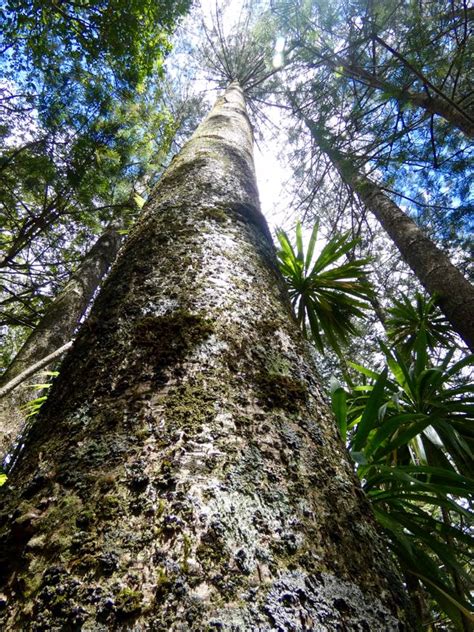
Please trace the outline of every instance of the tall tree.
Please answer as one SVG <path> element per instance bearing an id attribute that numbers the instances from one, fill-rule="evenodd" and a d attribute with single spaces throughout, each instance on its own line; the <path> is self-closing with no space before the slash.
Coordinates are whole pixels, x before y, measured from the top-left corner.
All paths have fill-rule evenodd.
<path id="1" fill-rule="evenodd" d="M 7 339 L 4 354 L 7 365 L 25 334 L 44 313 L 44 309 L 107 223 L 116 216 L 133 213 L 133 193 L 151 174 L 162 169 L 163 158 L 168 153 L 175 125 L 163 101 L 163 60 L 171 47 L 170 38 L 179 18 L 189 7 L 188 0 L 167 0 L 158 4 L 149 0 L 101 0 L 83 3 L 27 0 L 5 0 L 0 7 L 0 133 L 2 144 L 0 159 L 0 223 L 4 230 L 0 238 L 0 326 Z"/>
<path id="2" fill-rule="evenodd" d="M 292 46 L 309 67 L 326 66 L 332 71 L 343 77 L 343 81 L 354 85 L 353 99 L 375 92 L 379 101 L 392 102 L 400 113 L 409 108 L 419 109 L 429 116 L 435 116 L 436 121 L 434 133 L 441 136 L 442 123 L 438 128 L 438 116 L 470 137 L 474 137 L 474 119 L 472 111 L 472 82 L 469 70 L 469 61 L 472 54 L 471 37 L 474 13 L 463 1 L 428 3 L 421 4 L 396 0 L 388 0 L 384 3 L 363 1 L 350 2 L 340 1 L 330 6 L 318 0 L 308 3 L 290 3 L 282 0 L 275 3 L 274 9 L 288 28 Z"/>
<path id="3" fill-rule="evenodd" d="M 368 209 L 375 215 L 421 283 L 430 294 L 438 297 L 440 307 L 450 322 L 453 328 L 461 337 L 474 353 L 474 322 L 471 317 L 474 312 L 474 287 L 451 262 L 448 257 L 420 228 L 381 188 L 378 184 L 357 169 L 356 163 L 338 151 L 334 139 L 326 131 L 322 131 L 309 120 L 304 119 L 314 140 L 329 157 L 342 178 L 363 201 Z"/>
<path id="4" fill-rule="evenodd" d="M 412 629 L 402 586 L 391 567 L 319 389 L 313 365 L 290 310 L 267 227 L 260 212 L 252 159 L 252 133 L 239 83 L 233 83 L 167 170 L 121 254 L 73 348 L 45 408 L 28 437 L 24 455 L 3 492 L 1 570 L 6 604 L 0 615 L 4 630 L 19 629 L 33 620 L 45 628 L 133 625 L 140 629 L 335 629 L 340 627 L 394 630 Z"/>
<path id="5" fill-rule="evenodd" d="M 60 5 L 54 0 L 6 0 L 0 8 L 3 27 L 0 36 L 0 51 L 4 59 L 3 70 L 6 77 L 20 83 L 28 97 L 38 99 L 40 109 L 47 121 L 78 120 L 91 108 L 105 112 L 119 95 L 136 90 L 151 74 L 162 73 L 165 55 L 170 49 L 170 35 L 179 18 L 189 7 L 189 0 L 165 0 L 158 5 L 151 0 L 135 0 L 129 3 L 118 0 L 93 0 L 87 3 L 65 2 Z"/>
<path id="6" fill-rule="evenodd" d="M 0 387 L 4 387 L 28 368 L 54 352 L 70 340 L 101 281 L 117 254 L 120 243 L 120 236 L 116 228 L 110 226 L 92 247 L 60 293 L 50 304 L 42 318 L 31 333 L 10 365 L 0 379 Z M 2 461 L 18 435 L 23 424 L 23 415 L 20 409 L 31 397 L 31 391 L 22 384 L 22 388 L 13 390 L 0 401 L 0 457 Z M 34 376 L 28 382 L 35 382 Z"/>
<path id="7" fill-rule="evenodd" d="M 469 216 L 472 211 L 469 183 L 472 173 L 472 109 L 472 85 L 470 67 L 472 52 L 472 13 L 462 1 L 430 3 L 403 2 L 392 0 L 383 3 L 364 0 L 349 2 L 342 0 L 330 4 L 317 0 L 292 4 L 283 0 L 274 4 L 278 32 L 286 37 L 287 60 L 291 61 L 289 78 L 299 103 L 313 121 L 324 122 L 337 138 L 339 147 L 348 155 L 357 154 L 369 172 L 376 170 L 384 187 L 398 194 L 411 215 L 449 249 L 455 244 L 463 246 L 469 236 Z M 461 126 L 467 133 L 460 133 Z"/>

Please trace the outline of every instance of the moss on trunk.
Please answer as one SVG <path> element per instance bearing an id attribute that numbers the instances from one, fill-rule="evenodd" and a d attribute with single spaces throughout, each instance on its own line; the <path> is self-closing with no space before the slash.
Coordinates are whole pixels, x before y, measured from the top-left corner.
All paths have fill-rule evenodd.
<path id="1" fill-rule="evenodd" d="M 166 630 L 409 630 L 401 581 L 394 573 L 317 382 L 314 364 L 292 316 L 267 229 L 259 209 L 253 170 L 251 133 L 240 88 L 233 84 L 170 166 L 120 256 L 72 350 L 44 410 L 28 437 L 27 449 L 3 495 L 2 553 L 0 563 L 5 601 L 1 618 L 3 629 Z"/>

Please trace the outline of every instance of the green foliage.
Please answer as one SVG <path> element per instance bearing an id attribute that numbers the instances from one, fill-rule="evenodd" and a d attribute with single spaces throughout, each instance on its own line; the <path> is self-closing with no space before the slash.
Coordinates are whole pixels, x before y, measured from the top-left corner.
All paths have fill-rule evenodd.
<path id="1" fill-rule="evenodd" d="M 331 132 L 334 148 L 349 155 L 365 173 L 377 172 L 377 179 L 388 192 L 397 194 L 397 199 L 429 234 L 443 241 L 447 249 L 459 244 L 464 248 L 471 232 L 469 224 L 472 213 L 472 142 L 460 129 L 461 121 L 473 132 L 471 98 L 473 87 L 470 66 L 473 54 L 472 10 L 461 0 L 422 3 L 405 2 L 402 11 L 395 0 L 369 3 L 359 0 L 339 0 L 329 3 L 318 0 L 278 0 L 272 3 L 272 13 L 278 24 L 278 33 L 285 36 L 290 50 L 292 63 L 287 71 L 291 78 L 282 84 L 292 110 L 301 120 L 308 119 Z M 324 172 L 316 148 L 307 143 L 306 155 L 313 153 L 311 186 L 319 192 L 328 185 L 327 178 L 315 177 L 315 168 L 321 166 L 320 175 Z M 312 199 L 306 191 L 300 197 Z"/>
<path id="2" fill-rule="evenodd" d="M 389 316 L 386 322 L 387 336 L 390 342 L 404 353 L 410 353 L 413 349 L 419 336 L 425 336 L 428 349 L 432 351 L 438 346 L 450 348 L 456 346 L 456 341 L 449 323 L 437 307 L 437 297 L 426 298 L 418 292 L 415 295 L 415 305 L 406 294 L 393 301 L 393 306 L 388 310 Z"/>
<path id="3" fill-rule="evenodd" d="M 371 501 L 377 519 L 387 533 L 390 545 L 405 572 L 419 579 L 440 609 L 448 615 L 457 629 L 462 630 L 462 616 L 469 617 L 472 606 L 468 601 L 470 581 L 467 571 L 474 548 L 474 539 L 468 527 L 473 518 L 474 486 L 473 454 L 474 450 L 474 385 L 464 385 L 466 368 L 474 366 L 474 355 L 452 363 L 453 350 L 434 367 L 430 361 L 427 331 L 436 331 L 435 325 L 429 322 L 414 335 L 410 327 L 412 312 L 407 309 L 407 330 L 411 344 L 409 357 L 380 343 L 386 362 L 385 370 L 377 372 L 354 363 L 349 364 L 363 376 L 363 382 L 347 393 L 340 384 L 334 383 L 332 391 L 333 407 L 342 436 L 349 436 L 349 447 L 365 491 Z M 401 312 L 396 311 L 402 325 Z M 406 336 L 400 338 L 405 345 Z"/>
<path id="4" fill-rule="evenodd" d="M 27 419 L 38 414 L 41 408 L 47 399 L 49 391 L 52 385 L 52 380 L 44 383 L 29 384 L 24 388 L 31 388 L 43 394 L 38 397 L 28 401 L 22 408 L 23 413 Z M 41 373 L 47 377 L 53 378 L 60 374 L 58 371 L 44 371 Z"/>
<path id="5" fill-rule="evenodd" d="M 0 326 L 5 337 L 5 366 L 21 344 L 21 340 L 35 325 L 51 299 L 62 286 L 104 226 L 113 220 L 127 228 L 138 213 L 138 191 L 162 170 L 177 128 L 177 122 L 164 102 L 163 61 L 170 48 L 170 36 L 178 18 L 189 7 L 187 0 L 171 0 L 157 4 L 148 0 L 104 0 L 81 3 L 60 3 L 53 1 L 8 0 L 0 5 L 0 38 L 2 82 L 0 88 L 0 175 L 2 182 L 0 193 L 0 224 L 3 230 L 0 240 Z"/>
<path id="6" fill-rule="evenodd" d="M 313 227 L 306 253 L 304 251 L 301 225 L 298 221 L 296 228 L 296 251 L 286 232 L 282 230 L 276 232 L 280 247 L 277 253 L 280 268 L 288 287 L 291 300 L 298 321 L 305 335 L 312 339 L 320 352 L 324 353 L 325 340 L 338 354 L 342 354 L 340 344 L 347 344 L 351 336 L 358 333 L 352 318 L 363 318 L 365 310 L 369 307 L 367 301 L 372 295 L 371 289 L 365 279 L 367 259 L 349 258 L 357 242 L 349 237 L 349 233 L 333 237 L 324 245 L 319 255 L 315 257 L 318 233 L 318 224 Z M 342 257 L 346 258 L 344 263 L 339 262 Z"/>
<path id="7" fill-rule="evenodd" d="M 382 344 L 388 368 L 380 373 L 376 373 L 369 383 L 354 387 L 347 419 L 348 428 L 357 427 L 357 431 L 352 437 L 351 442 L 355 450 L 364 450 L 365 455 L 376 461 L 387 458 L 393 463 L 401 458 L 399 450 L 403 451 L 403 458 L 421 462 L 428 461 L 434 465 L 451 469 L 473 477 L 474 431 L 472 427 L 474 412 L 474 385 L 464 385 L 463 374 L 466 368 L 474 365 L 474 357 L 470 356 L 452 364 L 452 353 L 448 354 L 436 367 L 429 364 L 427 350 L 420 345 L 413 358 L 407 361 L 396 351 L 389 349 Z M 350 363 L 357 371 L 368 373 L 363 367 Z M 389 368 L 391 376 L 386 377 Z"/>
<path id="8" fill-rule="evenodd" d="M 189 8 L 189 2 L 185 0 L 155 3 L 151 0 L 134 0 L 128 3 L 121 0 L 92 0 L 85 3 L 67 2 L 59 3 L 54 0 L 7 0 L 1 7 L 2 28 L 1 47 L 16 56 L 13 62 L 17 71 L 27 70 L 27 63 L 31 59 L 34 67 L 52 79 L 54 72 L 66 65 L 71 70 L 95 71 L 101 79 L 105 77 L 126 87 L 135 87 L 154 71 L 161 69 L 164 54 L 169 50 L 169 35 L 177 18 Z M 98 83 L 90 84 L 90 90 L 99 89 Z"/>

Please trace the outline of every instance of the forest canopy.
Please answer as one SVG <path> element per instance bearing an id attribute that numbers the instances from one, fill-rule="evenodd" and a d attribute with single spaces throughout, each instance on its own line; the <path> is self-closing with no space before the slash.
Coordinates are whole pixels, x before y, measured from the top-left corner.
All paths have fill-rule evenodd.
<path id="1" fill-rule="evenodd" d="M 55 376 L 61 377 L 61 357 L 72 341 L 98 325 L 87 316 L 120 249 L 131 249 L 143 223 L 154 211 L 154 187 L 166 186 L 195 128 L 218 91 L 237 85 L 242 90 L 257 147 L 257 173 L 271 183 L 260 191 L 267 220 L 273 228 L 273 268 L 278 270 L 293 317 L 318 367 L 321 385 L 334 414 L 333 420 L 412 601 L 420 630 L 473 630 L 472 582 L 473 418 L 474 289 L 472 285 L 472 159 L 474 132 L 473 38 L 474 10 L 463 0 L 419 2 L 412 0 L 287 0 L 199 3 L 182 0 L 93 0 L 85 2 L 6 0 L 0 3 L 0 142 L 0 307 L 2 420 L 16 419 L 2 440 L 4 462 L 0 482 L 5 484 L 22 458 L 24 439 L 34 428 Z M 263 379 L 264 401 L 278 407 L 289 387 L 285 365 L 272 360 L 272 380 Z M 182 311 L 178 348 L 188 350 L 192 331 L 206 339 L 213 327 Z M 158 342 L 142 325 L 135 343 L 149 349 Z M 155 237 L 174 263 L 167 232 Z M 304 398 L 300 386 L 291 385 L 296 407 Z M 193 271 L 193 256 L 182 255 L 178 263 Z M 265 221 L 255 214 L 252 220 L 269 237 Z M 283 178 L 270 177 L 274 164 Z M 173 237 L 179 250 L 180 232 Z"/>

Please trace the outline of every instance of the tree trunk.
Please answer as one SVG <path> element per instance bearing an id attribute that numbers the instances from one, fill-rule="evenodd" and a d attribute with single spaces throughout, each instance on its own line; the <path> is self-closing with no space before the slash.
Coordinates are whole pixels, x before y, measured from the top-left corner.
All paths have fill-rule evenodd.
<path id="1" fill-rule="evenodd" d="M 457 594 L 462 601 L 467 601 L 466 597 L 469 598 L 469 589 L 466 590 L 462 577 L 456 568 L 452 567 L 449 571 Z M 473 622 L 464 612 L 460 612 L 462 628 L 463 632 L 473 632 L 474 627 Z M 441 506 L 441 510 L 443 522 L 448 528 L 453 524 L 448 510 L 445 506 Z M 446 533 L 446 544 L 453 550 L 455 550 L 455 546 L 451 535 L 448 530 Z"/>
<path id="2" fill-rule="evenodd" d="M 252 157 L 252 135 L 241 88 L 233 83 L 164 174 L 114 267 L 62 367 L 61 375 L 27 440 L 26 449 L 4 492 L 1 568 L 4 595 L 3 630 L 33 629 L 142 630 L 411 630 L 402 586 L 390 563 L 318 385 L 308 352 L 291 312 L 266 223 L 260 213 Z"/>
<path id="3" fill-rule="evenodd" d="M 336 53 L 322 54 L 317 49 L 311 48 L 317 59 L 322 59 L 328 66 L 337 71 L 342 68 L 347 76 L 367 86 L 384 92 L 387 99 L 394 98 L 402 105 L 407 103 L 423 109 L 428 113 L 440 116 L 453 126 L 461 131 L 470 138 L 474 138 L 474 121 L 463 108 L 441 92 L 437 94 L 431 93 L 422 93 L 400 88 L 386 80 L 373 74 L 350 60 Z"/>
<path id="4" fill-rule="evenodd" d="M 474 287 L 450 261 L 446 254 L 429 239 L 411 218 L 398 207 L 380 188 L 377 184 L 361 173 L 347 156 L 342 154 L 335 148 L 335 144 L 323 136 L 318 128 L 309 119 L 304 120 L 310 130 L 313 138 L 324 153 L 326 153 L 344 181 L 352 188 L 377 219 L 396 245 L 402 257 L 410 267 L 429 294 L 439 296 L 439 306 L 455 330 L 461 337 L 474 354 Z"/>
<path id="5" fill-rule="evenodd" d="M 407 90 L 406 101 L 424 109 L 431 114 L 439 115 L 452 125 L 461 131 L 470 138 L 474 138 L 474 121 L 464 111 L 464 110 L 455 103 L 451 103 L 440 97 L 422 93 L 415 93 Z M 400 94 L 399 100 L 403 101 L 403 96 Z"/>
<path id="6" fill-rule="evenodd" d="M 9 367 L 0 379 L 0 386 L 4 386 L 28 368 L 52 353 L 69 341 L 80 319 L 90 302 L 101 280 L 115 258 L 120 244 L 120 236 L 114 228 L 108 228 L 92 247 L 66 285 L 50 305 L 42 318 L 25 342 Z M 0 461 L 8 453 L 24 424 L 24 416 L 19 408 L 34 397 L 34 391 L 26 386 L 37 381 L 33 376 L 0 400 Z"/>

